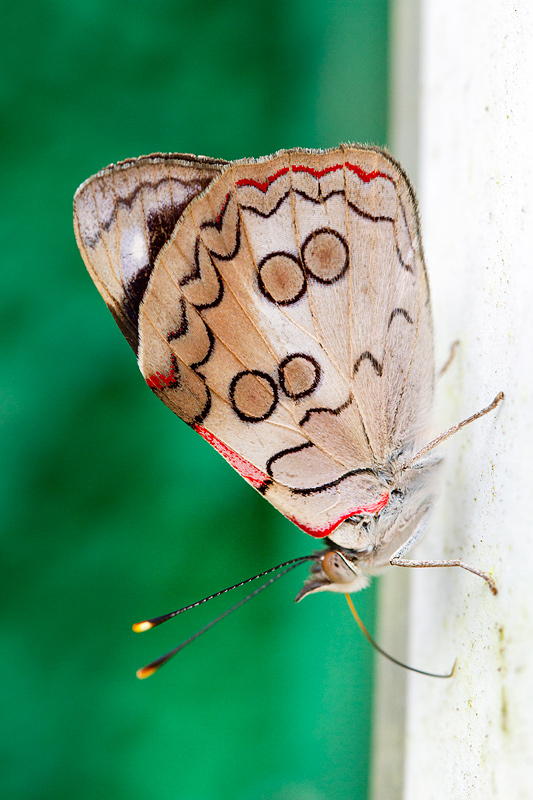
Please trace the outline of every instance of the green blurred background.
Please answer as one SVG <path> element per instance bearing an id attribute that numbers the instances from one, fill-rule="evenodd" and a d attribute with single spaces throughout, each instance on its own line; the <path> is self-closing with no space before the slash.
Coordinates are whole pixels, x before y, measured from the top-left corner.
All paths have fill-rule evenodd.
<path id="1" fill-rule="evenodd" d="M 110 162 L 155 151 L 182 151 L 234 159 L 296 146 L 329 147 L 348 140 L 386 144 L 387 94 L 387 0 L 266 0 L 199 3 L 192 0 L 69 0 L 2 4 L 0 17 L 1 211 L 1 480 L 0 488 L 1 580 L 1 790 L 5 798 L 149 800 L 164 797 L 186 800 L 344 800 L 368 796 L 373 654 L 350 617 L 343 596 L 318 595 L 295 607 L 292 601 L 307 571 L 303 566 L 214 629 L 148 681 L 136 681 L 135 669 L 173 646 L 239 598 L 224 598 L 142 636 L 131 633 L 130 623 L 177 607 L 313 548 L 313 541 L 284 519 L 146 389 L 131 352 L 84 269 L 72 232 L 72 196 L 79 182 Z M 357 607 L 372 630 L 374 623 L 375 587 L 357 596 Z"/>

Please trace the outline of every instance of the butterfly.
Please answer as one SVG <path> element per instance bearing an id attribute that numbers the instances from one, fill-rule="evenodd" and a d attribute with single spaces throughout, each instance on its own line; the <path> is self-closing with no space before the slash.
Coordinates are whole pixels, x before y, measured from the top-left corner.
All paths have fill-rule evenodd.
<path id="1" fill-rule="evenodd" d="M 78 246 L 91 277 L 133 350 L 146 383 L 165 404 L 215 448 L 264 498 L 306 533 L 322 542 L 325 548 L 312 556 L 310 575 L 297 597 L 324 590 L 348 593 L 362 589 L 384 566 L 460 566 L 483 577 L 495 592 L 493 577 L 459 561 L 409 561 L 404 557 L 426 529 L 439 460 L 432 448 L 464 425 L 496 407 L 504 395 L 500 392 L 491 405 L 427 443 L 435 382 L 431 304 L 415 196 L 404 170 L 386 151 L 373 147 L 345 145 L 327 151 L 293 149 L 255 160 L 229 161 L 185 154 L 156 154 L 111 165 L 86 181 L 74 196 L 74 223 Z"/>

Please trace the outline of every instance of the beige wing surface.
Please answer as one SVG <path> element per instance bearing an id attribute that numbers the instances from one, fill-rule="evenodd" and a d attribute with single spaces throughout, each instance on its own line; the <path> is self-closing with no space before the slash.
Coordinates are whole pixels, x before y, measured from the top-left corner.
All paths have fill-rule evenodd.
<path id="1" fill-rule="evenodd" d="M 426 424 L 433 391 L 432 337 L 429 298 L 413 196 L 400 168 L 386 155 L 373 149 L 345 147 L 326 152 L 289 151 L 256 161 L 190 168 L 221 173 L 181 214 L 170 237 L 159 250 L 138 306 L 139 365 L 149 385 L 173 411 L 195 428 L 284 514 L 313 536 L 325 536 L 350 515 L 377 512 L 387 500 L 383 471 L 399 451 L 411 448 Z M 112 300 L 123 310 L 126 304 L 119 280 L 110 289 L 100 270 L 98 276 Z M 120 253 L 121 221 L 115 210 L 115 254 Z"/>

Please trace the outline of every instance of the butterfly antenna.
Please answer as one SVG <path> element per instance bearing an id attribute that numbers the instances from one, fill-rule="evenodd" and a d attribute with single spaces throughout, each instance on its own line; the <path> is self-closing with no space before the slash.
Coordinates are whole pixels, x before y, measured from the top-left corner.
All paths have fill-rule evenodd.
<path id="1" fill-rule="evenodd" d="M 379 653 L 395 664 L 410 671 L 427 676 L 437 678 L 451 678 L 454 674 L 457 662 L 457 659 L 454 663 L 451 672 L 447 674 L 438 674 L 425 671 L 415 668 L 404 663 L 395 658 L 382 649 L 375 641 L 364 624 L 356 610 L 350 595 L 347 592 L 345 595 L 352 614 L 366 639 Z"/>
<path id="2" fill-rule="evenodd" d="M 137 671 L 137 678 L 144 679 L 151 675 L 175 655 L 216 624 L 267 588 L 288 572 L 301 564 L 314 558 L 311 554 L 284 562 L 259 574 L 209 596 L 190 605 L 164 615 L 132 625 L 134 631 L 139 632 L 148 630 L 183 612 L 198 606 L 207 601 L 226 593 L 277 570 L 282 570 L 266 582 L 210 622 L 194 634 L 167 653 Z"/>

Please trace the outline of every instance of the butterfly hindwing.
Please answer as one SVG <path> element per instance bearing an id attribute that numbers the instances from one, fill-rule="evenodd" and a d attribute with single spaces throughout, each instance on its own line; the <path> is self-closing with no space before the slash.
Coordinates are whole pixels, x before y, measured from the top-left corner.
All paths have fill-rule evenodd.
<path id="1" fill-rule="evenodd" d="M 422 256 L 414 198 L 402 170 L 386 153 L 370 148 L 343 147 L 326 152 L 286 151 L 264 159 L 240 162 L 143 160 L 99 174 L 77 198 L 78 238 L 89 270 L 126 336 L 138 344 L 139 365 L 148 384 L 172 410 L 206 438 L 285 515 L 312 535 L 323 536 L 352 514 L 382 508 L 384 495 L 378 469 L 402 449 L 413 448 L 427 421 L 434 386 L 428 285 Z"/>

